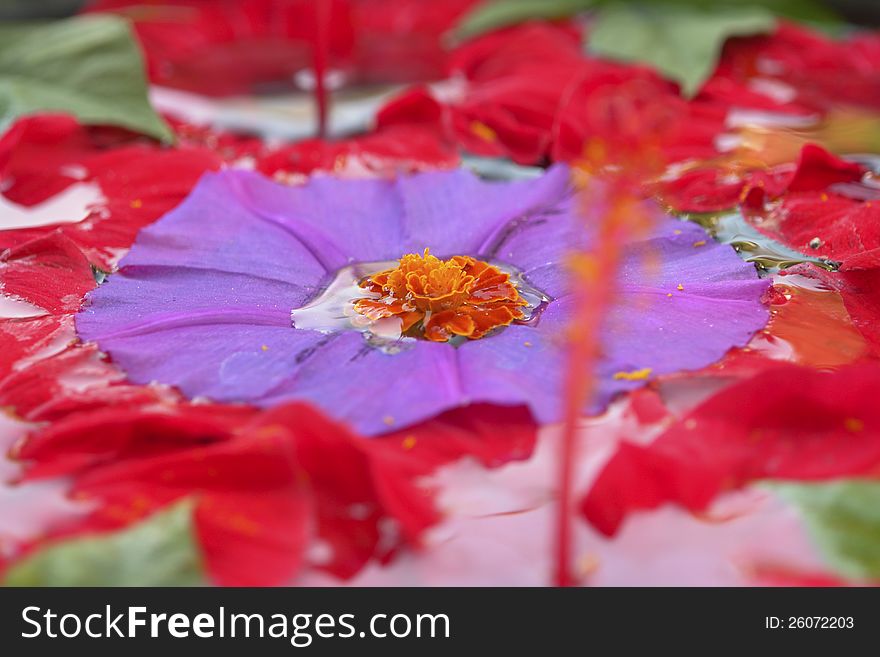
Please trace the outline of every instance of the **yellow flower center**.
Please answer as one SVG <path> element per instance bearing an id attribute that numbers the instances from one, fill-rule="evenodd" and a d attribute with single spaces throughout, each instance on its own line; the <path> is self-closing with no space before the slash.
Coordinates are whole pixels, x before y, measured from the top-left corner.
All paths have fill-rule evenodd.
<path id="1" fill-rule="evenodd" d="M 402 257 L 397 267 L 379 272 L 363 280 L 359 285 L 373 293 L 376 297 L 358 299 L 354 304 L 355 311 L 373 320 L 395 317 L 400 318 L 402 334 L 420 337 L 437 342 L 444 342 L 456 336 L 478 339 L 497 327 L 505 326 L 525 316 L 522 307 L 528 304 L 520 295 L 509 275 L 492 265 L 468 256 L 455 256 L 445 261 L 431 255 L 426 248 L 423 255 L 409 254 Z"/>

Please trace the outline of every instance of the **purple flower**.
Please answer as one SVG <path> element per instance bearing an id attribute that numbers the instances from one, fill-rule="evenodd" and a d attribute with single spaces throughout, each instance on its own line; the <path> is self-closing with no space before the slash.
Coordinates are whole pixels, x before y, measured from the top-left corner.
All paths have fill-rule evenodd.
<path id="1" fill-rule="evenodd" d="M 471 402 L 528 405 L 539 422 L 559 420 L 561 375 L 564 368 L 563 332 L 572 311 L 564 264 L 566 252 L 589 243 L 565 167 L 555 167 L 538 180 L 504 183 L 484 182 L 465 170 L 417 175 L 390 180 L 345 180 L 316 176 L 303 186 L 290 188 L 244 170 L 207 174 L 181 206 L 141 232 L 118 272 L 91 294 L 76 323 L 81 339 L 95 342 L 139 384 L 154 381 L 178 386 L 186 395 L 266 406 L 304 398 L 367 434 L 381 433 Z M 663 216 L 650 240 L 632 244 L 621 273 L 619 303 L 606 321 L 597 406 L 604 406 L 616 393 L 641 385 L 640 377 L 702 367 L 720 358 L 730 346 L 742 345 L 766 322 L 767 312 L 759 300 L 767 284 L 728 247 L 711 241 L 700 227 Z M 292 326 L 291 312 L 315 299 L 339 271 L 353 264 L 393 261 L 428 247 L 440 257 L 463 255 L 512 266 L 551 300 L 529 322 L 514 323 L 480 339 L 454 344 L 407 338 L 397 353 L 375 346 L 369 335 L 353 329 L 322 331 Z"/>

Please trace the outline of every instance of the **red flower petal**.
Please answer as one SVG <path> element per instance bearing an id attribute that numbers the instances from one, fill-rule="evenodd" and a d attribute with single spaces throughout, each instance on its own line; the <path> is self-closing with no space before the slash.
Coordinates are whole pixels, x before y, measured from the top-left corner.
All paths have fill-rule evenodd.
<path id="1" fill-rule="evenodd" d="M 192 497 L 196 498 L 195 526 L 209 574 L 218 585 L 266 585 L 282 583 L 301 567 L 308 538 L 309 502 L 307 489 L 299 475 L 293 443 L 287 432 L 271 436 L 249 435 L 209 446 L 164 454 L 95 470 L 79 479 L 72 490 L 75 497 L 99 501 L 100 505 L 79 530 L 91 531 L 125 526 L 178 499 Z"/>
<path id="2" fill-rule="evenodd" d="M 291 404 L 263 412 L 237 406 L 155 403 L 132 407 L 123 405 L 71 415 L 28 437 L 14 454 L 25 462 L 25 480 L 60 475 L 73 476 L 72 496 L 91 499 L 97 506 L 93 513 L 48 532 L 53 538 L 122 527 L 180 498 L 196 498 L 196 526 L 210 575 L 221 585 L 259 585 L 285 583 L 305 562 L 341 577 L 350 577 L 372 558 L 384 559 L 404 541 L 417 542 L 422 531 L 439 519 L 428 492 L 415 487 L 414 479 L 425 471 L 402 459 L 395 461 L 373 450 L 371 441 L 358 437 L 304 404 Z"/>
<path id="3" fill-rule="evenodd" d="M 12 453 L 13 458 L 31 463 L 26 471 L 26 478 L 31 479 L 62 475 L 73 475 L 101 465 L 118 465 L 131 460 L 172 453 L 201 445 L 227 440 L 254 414 L 254 410 L 246 407 L 211 405 L 163 405 L 155 398 L 146 403 L 110 405 L 87 412 L 75 413 L 57 421 L 31 436 Z"/>
<path id="4" fill-rule="evenodd" d="M 75 412 L 101 409 L 109 405 L 132 407 L 176 399 L 175 395 L 165 389 L 127 384 L 121 371 L 102 359 L 95 347 L 76 344 L 41 358 L 33 358 L 26 367 L 17 368 L 0 381 L 0 405 L 12 409 L 17 416 L 32 422 L 54 421 Z M 56 334 L 61 338 L 72 333 L 72 327 L 66 325 Z"/>
<path id="5" fill-rule="evenodd" d="M 89 6 L 89 11 L 111 11 L 131 19 L 147 57 L 149 77 L 154 83 L 214 96 L 252 93 L 271 88 L 292 88 L 294 76 L 311 65 L 315 28 L 315 4 L 310 0 L 187 0 L 144 3 L 140 0 L 101 0 Z M 328 48 L 332 67 L 343 71 L 356 82 L 407 82 L 441 77 L 446 57 L 443 37 L 477 0 L 447 0 L 438 3 L 419 0 L 333 0 L 329 1 Z"/>
<path id="6" fill-rule="evenodd" d="M 581 511 L 596 528 L 608 535 L 614 534 L 627 514 L 637 510 L 654 508 L 672 502 L 693 511 L 703 511 L 719 494 L 761 479 L 816 480 L 880 472 L 880 407 L 874 402 L 880 382 L 880 366 L 873 364 L 846 366 L 833 374 L 784 364 L 735 384 L 706 400 L 646 447 L 623 442 L 598 477 L 581 504 Z"/>
<path id="7" fill-rule="evenodd" d="M 19 243 L 0 255 L 0 269 L 3 275 L 3 293 L 20 298 L 53 314 L 69 313 L 78 310 L 83 295 L 95 286 L 95 280 L 89 263 L 73 242 L 58 231 L 52 231 L 42 237 Z"/>
<path id="8" fill-rule="evenodd" d="M 222 159 L 216 154 L 203 149 L 190 148 L 164 149 L 150 142 L 135 141 L 116 130 L 109 141 L 103 136 L 109 133 L 78 125 L 71 118 L 57 115 L 40 115 L 19 120 L 0 142 L 0 180 L 4 196 L 14 203 L 27 207 L 35 206 L 75 183 L 96 183 L 106 200 L 97 207 L 88 208 L 88 216 L 78 222 L 0 231 L 0 249 L 59 230 L 82 248 L 91 261 L 105 269 L 110 269 L 120 250 L 128 247 L 139 229 L 173 208 L 188 194 L 201 175 L 222 165 Z M 58 216 L 58 222 L 71 221 L 70 216 Z"/>
<path id="9" fill-rule="evenodd" d="M 655 189 L 666 204 L 681 212 L 710 212 L 730 209 L 741 203 L 751 208 L 761 209 L 766 201 L 778 198 L 788 193 L 809 192 L 823 193 L 834 183 L 846 183 L 860 180 L 865 172 L 864 166 L 843 160 L 814 144 L 807 144 L 802 149 L 797 162 L 793 165 L 783 165 L 767 170 L 757 170 L 741 173 L 720 168 L 699 168 L 689 170 L 671 180 L 664 181 Z"/>
<path id="10" fill-rule="evenodd" d="M 406 460 L 423 473 L 428 473 L 444 465 L 464 457 L 475 458 L 487 468 L 499 467 L 511 461 L 529 459 L 535 446 L 537 427 L 526 407 L 505 407 L 488 404 L 476 404 L 451 410 L 437 417 L 410 428 L 370 440 L 370 450 L 386 459 Z"/>
<path id="11" fill-rule="evenodd" d="M 88 262 L 76 246 L 59 232 L 55 231 L 38 238 L 17 244 L 0 255 L 0 272 L 2 276 L 2 294 L 20 299 L 37 307 L 43 314 L 27 317 L 0 319 L 0 347 L 4 355 L 0 365 L 0 381 L 12 372 L 14 366 L 24 357 L 32 357 L 42 350 L 58 351 L 59 347 L 54 344 L 60 339 L 72 339 L 72 320 L 64 314 L 74 312 L 79 308 L 83 295 L 96 284 Z"/>
<path id="12" fill-rule="evenodd" d="M 399 173 L 407 173 L 442 168 L 452 168 L 460 162 L 457 151 L 441 139 L 436 132 L 417 125 L 391 126 L 365 136 L 334 142 L 327 142 L 319 140 L 306 140 L 273 151 L 258 160 L 257 169 L 265 174 L 285 179 L 291 174 L 306 175 L 316 171 L 332 172 L 344 176 L 393 176 Z"/>
<path id="13" fill-rule="evenodd" d="M 790 271 L 820 280 L 825 285 L 839 293 L 853 324 L 867 342 L 875 356 L 880 356 L 880 295 L 880 269 L 873 269 L 830 272 L 816 267 L 801 266 Z"/>

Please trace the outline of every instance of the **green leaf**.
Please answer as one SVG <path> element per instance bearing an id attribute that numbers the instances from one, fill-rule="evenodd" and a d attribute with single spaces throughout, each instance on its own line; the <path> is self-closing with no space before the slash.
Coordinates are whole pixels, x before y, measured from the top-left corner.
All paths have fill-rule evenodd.
<path id="1" fill-rule="evenodd" d="M 109 14 L 77 17 L 52 23 L 0 24 L 0 134 L 19 116 L 40 111 L 59 111 L 73 114 L 83 123 L 116 125 L 169 142 L 173 141 L 173 133 L 149 104 L 142 56 L 127 21 Z"/>
<path id="2" fill-rule="evenodd" d="M 193 503 L 185 501 L 152 515 L 145 520 L 121 531 L 68 540 L 48 546 L 13 565 L 7 573 L 3 583 L 7 586 L 190 586 L 204 584 L 201 558 L 193 535 L 192 524 Z"/>
<path id="3" fill-rule="evenodd" d="M 597 0 L 487 0 L 478 4 L 461 19 L 452 32 L 458 38 L 469 38 L 488 31 L 534 19 L 550 20 L 564 18 L 576 14 L 597 4 Z"/>
<path id="4" fill-rule="evenodd" d="M 813 539 L 832 567 L 846 577 L 857 579 L 880 579 L 880 481 L 851 479 L 827 483 L 805 484 L 773 484 L 771 488 L 801 509 L 808 529 Z"/>
<path id="5" fill-rule="evenodd" d="M 591 9 L 618 3 L 629 5 L 635 4 L 630 0 L 484 0 L 463 16 L 452 32 L 459 39 L 470 38 L 489 31 L 530 20 L 550 20 L 570 17 Z M 840 17 L 821 2 L 814 0 L 756 0 L 749 2 L 742 0 L 714 0 L 710 11 L 723 11 L 731 9 L 750 9 L 759 8 L 780 16 L 811 23 L 817 27 L 832 29 L 842 25 Z M 693 10 L 706 9 L 706 0 L 643 0 L 639 5 L 651 8 L 658 12 L 674 11 L 678 9 Z"/>
<path id="6" fill-rule="evenodd" d="M 706 11 L 680 5 L 667 5 L 649 8 L 616 4 L 601 8 L 590 31 L 588 47 L 594 54 L 630 62 L 638 62 L 652 66 L 667 77 L 679 83 L 683 94 L 689 97 L 695 94 L 714 71 L 724 43 L 728 37 L 753 35 L 768 32 L 774 29 L 776 22 L 772 13 L 757 7 L 728 8 Z"/>

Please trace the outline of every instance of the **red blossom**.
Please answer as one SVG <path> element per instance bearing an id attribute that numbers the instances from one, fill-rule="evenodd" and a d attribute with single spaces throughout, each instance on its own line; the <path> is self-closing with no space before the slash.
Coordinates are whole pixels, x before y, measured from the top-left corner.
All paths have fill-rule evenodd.
<path id="1" fill-rule="evenodd" d="M 602 142 L 609 153 L 630 150 L 646 140 L 655 141 L 661 155 L 670 163 L 719 156 L 719 137 L 732 130 L 728 123 L 731 110 L 742 109 L 818 118 L 844 98 L 855 104 L 870 103 L 870 92 L 880 80 L 876 64 L 864 65 L 853 52 L 874 53 L 877 39 L 861 38 L 849 46 L 787 24 L 772 36 L 729 40 L 716 72 L 693 101 L 680 98 L 677 88 L 648 67 L 606 61 L 583 54 L 581 29 L 568 23 L 530 23 L 492 32 L 464 44 L 449 56 L 446 81 L 437 87 L 413 87 L 387 104 L 378 116 L 379 125 L 417 123 L 428 126 L 469 151 L 482 155 L 509 157 L 522 164 L 541 163 L 547 159 L 569 161 L 580 159 L 591 142 Z M 840 63 L 836 75 L 843 69 L 854 74 L 865 89 L 854 94 L 841 93 L 831 84 L 820 98 L 810 97 L 811 75 L 821 79 L 836 57 Z M 798 88 L 788 87 L 789 77 L 770 71 L 774 67 L 805 78 Z M 810 55 L 810 44 L 824 51 L 822 55 Z"/>
<path id="2" fill-rule="evenodd" d="M 164 1 L 145 3 L 138 0 L 101 0 L 88 7 L 89 12 L 112 12 L 130 19 L 145 53 L 149 78 L 154 83 L 216 96 L 253 92 L 261 86 L 280 83 L 290 85 L 293 75 L 310 65 L 315 28 L 314 8 L 312 0 L 200 0 Z M 327 0 L 331 9 L 329 48 L 335 61 L 350 55 L 353 37 L 349 2 L 345 0 Z"/>
<path id="3" fill-rule="evenodd" d="M 803 480 L 812 481 L 880 473 L 880 407 L 874 402 L 880 381 L 880 368 L 872 362 L 844 367 L 833 373 L 783 363 L 728 387 L 697 406 L 646 447 L 624 441 L 606 465 L 581 503 L 581 512 L 598 529 L 608 535 L 614 534 L 629 513 L 673 503 L 693 511 L 704 511 L 719 494 L 764 479 Z"/>
<path id="4" fill-rule="evenodd" d="M 445 37 L 460 18 L 480 0 L 446 0 L 439 2 L 428 0 L 350 0 L 354 35 L 354 45 L 350 65 L 355 80 L 362 83 L 393 82 L 397 83 L 436 79 L 442 75 L 448 55 Z"/>
<path id="5" fill-rule="evenodd" d="M 590 158 L 592 149 L 598 145 L 602 150 L 598 158 L 611 162 L 627 163 L 636 161 L 647 151 L 652 151 L 664 161 L 672 162 L 686 159 L 712 157 L 717 153 L 715 139 L 725 128 L 726 108 L 690 103 L 680 98 L 675 87 L 647 69 L 608 65 L 604 71 L 597 71 L 584 78 L 561 102 L 557 119 L 557 134 L 551 157 L 559 161 L 575 161 L 583 157 Z"/>

